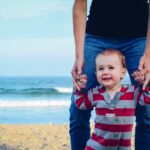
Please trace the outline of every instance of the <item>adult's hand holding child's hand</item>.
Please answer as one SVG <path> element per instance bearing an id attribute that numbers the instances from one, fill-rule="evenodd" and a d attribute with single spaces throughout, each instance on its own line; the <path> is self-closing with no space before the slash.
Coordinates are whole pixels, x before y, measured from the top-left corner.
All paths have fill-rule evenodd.
<path id="1" fill-rule="evenodd" d="M 77 89 L 79 92 L 80 90 L 80 88 L 78 84 L 77 83 L 78 79 L 79 81 L 79 77 L 82 73 L 82 69 L 84 64 L 84 60 L 81 56 L 81 58 L 76 58 L 74 65 L 71 72 L 72 76 L 73 84 L 76 90 Z"/>
<path id="2" fill-rule="evenodd" d="M 78 86 L 82 89 L 83 87 L 83 90 L 86 86 L 87 80 L 87 76 L 85 74 L 81 74 L 79 77 L 79 79 L 77 81 Z"/>
<path id="3" fill-rule="evenodd" d="M 143 84 L 142 89 L 145 90 L 145 89 L 148 84 L 150 80 L 150 72 L 148 72 L 144 75 L 140 70 L 137 70 L 133 72 L 132 75 L 136 81 L 140 84 Z"/>
<path id="4" fill-rule="evenodd" d="M 133 76 L 135 81 L 136 81 L 140 84 L 143 84 L 144 82 L 144 74 L 142 74 L 140 70 L 137 70 L 133 72 L 132 75 Z"/>

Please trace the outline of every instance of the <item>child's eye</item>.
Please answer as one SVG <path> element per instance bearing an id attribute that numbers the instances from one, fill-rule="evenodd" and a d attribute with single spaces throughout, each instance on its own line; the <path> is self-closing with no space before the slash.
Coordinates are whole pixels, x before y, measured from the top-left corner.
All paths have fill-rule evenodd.
<path id="1" fill-rule="evenodd" d="M 105 68 L 99 67 L 98 70 L 101 71 Z"/>
<path id="2" fill-rule="evenodd" d="M 112 70 L 115 68 L 112 66 L 110 66 L 109 69 Z"/>

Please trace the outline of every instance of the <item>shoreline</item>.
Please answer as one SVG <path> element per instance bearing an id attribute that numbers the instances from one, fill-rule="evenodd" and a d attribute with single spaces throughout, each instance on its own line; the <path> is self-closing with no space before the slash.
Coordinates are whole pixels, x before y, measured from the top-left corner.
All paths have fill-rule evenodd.
<path id="1" fill-rule="evenodd" d="M 25 124 L 22 125 L 18 124 L 0 124 L 0 150 L 70 150 L 70 144 L 69 129 L 69 125 L 65 124 L 29 124 L 31 125 Z M 133 131 L 132 138 L 132 148 L 134 145 L 133 143 L 134 139 L 134 133 Z M 92 130 L 93 130 L 93 125 L 91 126 Z M 134 148 L 131 149 L 134 150 Z"/>

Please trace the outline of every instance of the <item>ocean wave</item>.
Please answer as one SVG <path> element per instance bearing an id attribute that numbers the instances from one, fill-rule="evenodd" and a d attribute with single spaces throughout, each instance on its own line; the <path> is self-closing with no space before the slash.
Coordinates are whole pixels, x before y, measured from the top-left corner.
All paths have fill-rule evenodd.
<path id="1" fill-rule="evenodd" d="M 14 100 L 16 101 L 12 100 L 14 101 L 6 100 L 0 100 L 0 108 L 5 107 L 3 108 L 8 107 L 28 107 L 26 108 L 31 107 L 69 107 L 70 105 L 70 100 L 30 100 L 24 101 Z"/>
<path id="2" fill-rule="evenodd" d="M 72 92 L 72 88 L 68 88 L 60 87 L 55 87 L 54 90 L 55 88 L 58 92 L 63 93 L 71 93 Z"/>
<path id="3" fill-rule="evenodd" d="M 70 94 L 72 90 L 72 88 L 56 87 L 52 88 L 28 88 L 18 89 L 14 89 L 0 88 L 0 94 L 4 94 L 5 96 L 5 94 L 9 95 L 13 94 L 14 96 L 14 94 L 19 95 L 49 95 L 64 94 Z"/>

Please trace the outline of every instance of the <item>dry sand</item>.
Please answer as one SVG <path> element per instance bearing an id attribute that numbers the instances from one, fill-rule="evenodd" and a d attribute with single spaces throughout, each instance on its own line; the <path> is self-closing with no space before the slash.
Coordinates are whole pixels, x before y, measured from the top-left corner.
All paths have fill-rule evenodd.
<path id="1" fill-rule="evenodd" d="M 69 133 L 69 129 L 68 125 L 0 125 L 0 150 L 70 150 Z"/>

